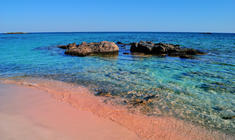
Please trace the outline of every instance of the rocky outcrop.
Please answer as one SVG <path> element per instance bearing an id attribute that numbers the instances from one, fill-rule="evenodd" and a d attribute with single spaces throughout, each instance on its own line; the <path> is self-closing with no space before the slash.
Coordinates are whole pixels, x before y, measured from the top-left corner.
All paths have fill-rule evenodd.
<path id="1" fill-rule="evenodd" d="M 191 59 L 195 58 L 195 55 L 202 55 L 207 54 L 203 52 L 195 49 L 189 48 L 182 48 L 178 45 L 162 43 L 155 43 L 147 41 L 141 41 L 137 43 L 130 43 L 131 47 L 130 49 L 131 53 L 146 54 L 162 56 L 167 56 L 183 58 L 187 58 Z M 75 43 L 70 43 L 72 44 L 58 46 L 59 48 L 66 49 L 65 54 L 69 55 L 82 56 L 94 55 L 105 54 L 109 54 L 113 55 L 114 54 L 118 54 L 119 48 L 114 42 L 102 41 L 102 42 L 95 43 L 97 42 L 89 43 L 83 42 L 82 44 L 78 45 Z M 125 43 L 117 42 L 119 44 L 123 44 Z M 123 54 L 129 54 L 125 52 L 124 52 Z"/>
<path id="2" fill-rule="evenodd" d="M 170 44 L 160 43 L 156 43 L 145 41 L 141 41 L 138 43 L 132 43 L 131 46 L 131 52 L 138 52 L 147 54 L 160 55 L 166 55 L 175 57 L 186 58 L 194 58 L 193 55 L 201 55 L 205 54 L 205 53 L 195 49 L 187 48 L 180 48 L 180 46 L 178 45 Z"/>
<path id="3" fill-rule="evenodd" d="M 59 45 L 58 47 L 62 49 L 69 49 L 76 48 L 77 47 L 76 43 L 71 43 L 67 45 Z"/>
<path id="4" fill-rule="evenodd" d="M 94 54 L 105 54 L 118 53 L 119 49 L 119 48 L 114 42 L 102 41 L 103 42 L 95 43 L 89 43 L 83 42 L 82 44 L 78 45 L 74 44 L 70 44 L 65 47 L 65 46 L 59 48 L 63 48 L 68 49 L 65 52 L 65 54 L 77 56 L 86 56 Z"/>

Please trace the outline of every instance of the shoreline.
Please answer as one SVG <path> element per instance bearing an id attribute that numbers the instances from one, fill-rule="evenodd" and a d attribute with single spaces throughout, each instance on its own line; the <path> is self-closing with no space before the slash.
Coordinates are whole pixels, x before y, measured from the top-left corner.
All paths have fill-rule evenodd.
<path id="1" fill-rule="evenodd" d="M 89 90 L 84 87 L 81 87 L 58 81 L 49 80 L 41 79 L 26 79 L 22 80 L 8 80 L 0 81 L 0 83 L 17 85 L 24 88 L 45 92 L 44 93 L 54 97 L 50 99 L 55 99 L 61 103 L 65 103 L 71 107 L 72 106 L 79 111 L 85 111 L 90 113 L 94 116 L 110 121 L 123 127 L 132 133 L 133 133 L 139 136 L 136 138 L 147 139 L 206 139 L 229 139 L 230 137 L 215 131 L 210 132 L 203 128 L 185 122 L 171 117 L 149 117 L 139 114 L 134 114 L 129 112 L 124 108 L 120 106 L 115 106 L 111 104 L 104 103 L 101 97 L 99 98 L 91 94 Z"/>
<path id="2" fill-rule="evenodd" d="M 16 140 L 51 140 L 56 139 L 60 140 L 95 139 L 99 140 L 108 139 L 112 139 L 117 140 L 121 139 L 128 140 L 138 140 L 139 138 L 136 134 L 132 132 L 120 125 L 113 122 L 109 120 L 98 117 L 87 111 L 83 111 L 72 107 L 68 104 L 64 102 L 61 102 L 50 97 L 50 95 L 44 91 L 33 88 L 10 84 L 0 84 L 0 136 L 1 140 L 9 140 L 7 139 Z"/>

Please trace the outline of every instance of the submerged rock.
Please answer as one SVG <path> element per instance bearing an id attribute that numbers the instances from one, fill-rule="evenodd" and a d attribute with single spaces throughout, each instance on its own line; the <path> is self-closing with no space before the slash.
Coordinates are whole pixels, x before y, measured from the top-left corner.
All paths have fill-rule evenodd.
<path id="1" fill-rule="evenodd" d="M 86 56 L 94 54 L 107 54 L 118 53 L 119 49 L 119 48 L 114 42 L 102 41 L 103 42 L 95 43 L 88 43 L 84 42 L 81 44 L 80 45 L 72 44 L 67 45 L 67 47 L 65 53 L 65 54 L 79 56 Z"/>
<path id="2" fill-rule="evenodd" d="M 190 59 L 194 59 L 195 57 L 191 55 L 180 55 L 179 57 L 183 59 L 188 59 L 186 58 Z"/>
<path id="3" fill-rule="evenodd" d="M 149 96 L 142 98 L 136 98 L 130 101 L 130 102 L 133 106 L 140 105 L 146 105 L 153 102 L 153 99 L 159 97 L 155 95 L 149 95 Z"/>
<path id="4" fill-rule="evenodd" d="M 227 120 L 235 119 L 235 116 L 226 116 L 222 117 L 222 119 Z"/>
<path id="5" fill-rule="evenodd" d="M 109 92 L 99 91 L 94 95 L 99 96 L 108 97 L 112 97 L 112 94 Z"/>
<path id="6" fill-rule="evenodd" d="M 220 111 L 221 118 L 225 120 L 231 120 L 235 119 L 235 112 L 231 110 L 224 110 Z"/>
<path id="7" fill-rule="evenodd" d="M 145 41 L 141 41 L 138 43 L 133 43 L 132 42 L 130 51 L 132 52 L 136 52 L 148 54 L 159 55 L 166 55 L 175 57 L 186 58 L 194 58 L 193 55 L 201 55 L 205 54 L 205 53 L 195 49 L 187 48 L 180 48 L 180 46 L 178 45 L 162 43 L 156 43 Z"/>

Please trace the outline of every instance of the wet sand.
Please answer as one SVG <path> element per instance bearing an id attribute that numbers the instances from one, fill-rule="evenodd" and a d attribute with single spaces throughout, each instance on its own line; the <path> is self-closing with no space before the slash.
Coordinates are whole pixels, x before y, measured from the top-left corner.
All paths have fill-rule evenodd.
<path id="1" fill-rule="evenodd" d="M 103 98 L 94 96 L 87 88 L 58 81 L 39 79 L 23 79 L 19 80 L 0 80 L 0 88 L 0 135 L 3 139 L 30 139 L 34 138 L 43 139 L 64 139 L 68 140 L 79 139 L 83 140 L 90 139 L 125 139 L 132 140 L 132 139 L 163 140 L 214 140 L 233 139 L 233 137 L 228 136 L 216 131 L 211 131 L 203 128 L 172 117 L 151 117 L 136 113 L 131 113 L 124 107 L 106 103 L 103 102 Z"/>
<path id="2" fill-rule="evenodd" d="M 3 140 L 89 140 L 93 139 L 100 140 L 109 139 L 118 140 L 122 139 L 131 140 L 135 140 L 139 139 L 136 134 L 121 126 L 109 120 L 98 117 L 87 111 L 78 110 L 72 107 L 68 104 L 54 99 L 49 96 L 49 94 L 44 91 L 41 91 L 37 89 L 24 87 L 15 85 L 10 85 L 0 84 L 0 139 Z"/>

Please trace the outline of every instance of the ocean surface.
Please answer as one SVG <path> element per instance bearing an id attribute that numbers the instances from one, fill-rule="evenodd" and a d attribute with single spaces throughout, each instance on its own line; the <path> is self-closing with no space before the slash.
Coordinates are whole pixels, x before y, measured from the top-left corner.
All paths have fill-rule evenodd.
<path id="1" fill-rule="evenodd" d="M 122 33 L 95 33 L 40 33 L 18 34 L 0 34 L 0 78 L 12 78 L 37 77 L 79 84 L 87 87 L 96 93 L 109 93 L 114 97 L 121 98 L 123 102 L 118 103 L 130 107 L 130 103 L 134 101 L 143 99 L 150 96 L 155 95 L 148 104 L 133 104 L 131 108 L 138 109 L 143 113 L 150 116 L 161 116 L 170 115 L 205 127 L 209 129 L 215 129 L 230 134 L 235 133 L 235 34 L 231 34 L 215 33 L 211 34 L 189 33 L 142 32 Z M 80 43 L 84 41 L 89 42 L 99 42 L 104 40 L 116 42 L 119 41 L 126 43 L 136 42 L 141 40 L 148 41 L 178 44 L 184 47 L 198 49 L 208 53 L 207 55 L 201 55 L 196 57 L 196 59 L 182 59 L 175 57 L 164 57 L 124 54 L 123 53 L 129 53 L 130 46 L 125 46 L 119 45 L 120 50 L 119 55 L 106 57 L 98 56 L 78 57 L 68 56 L 64 54 L 64 50 L 56 47 L 56 46 L 75 42 Z"/>

